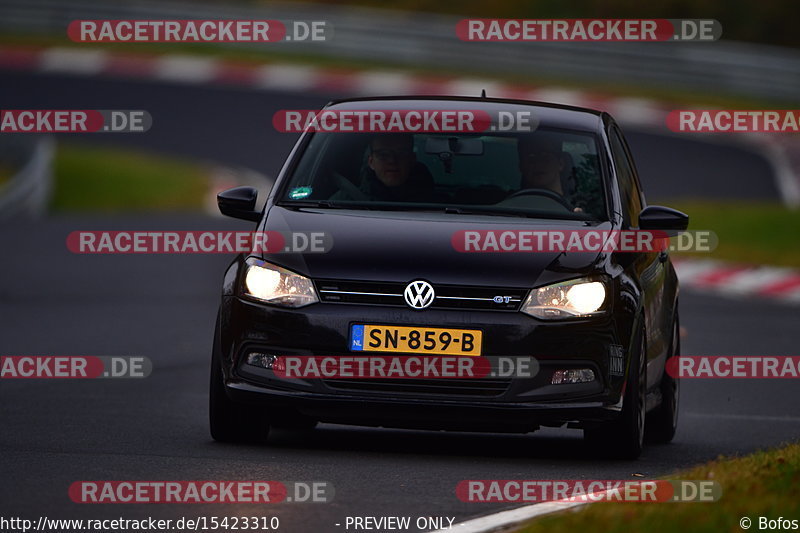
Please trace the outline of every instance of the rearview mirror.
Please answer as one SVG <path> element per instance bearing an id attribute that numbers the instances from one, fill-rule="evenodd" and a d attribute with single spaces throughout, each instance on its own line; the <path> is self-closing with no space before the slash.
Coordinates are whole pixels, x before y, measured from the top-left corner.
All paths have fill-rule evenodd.
<path id="1" fill-rule="evenodd" d="M 688 215 L 677 210 L 662 206 L 648 206 L 639 213 L 639 229 L 643 230 L 664 231 L 670 236 L 676 236 L 677 234 L 687 230 L 689 219 Z"/>
<path id="2" fill-rule="evenodd" d="M 258 191 L 252 187 L 243 186 L 226 190 L 217 194 L 217 201 L 220 212 L 227 216 L 244 220 L 257 221 L 261 219 L 261 213 L 255 210 Z"/>
<path id="3" fill-rule="evenodd" d="M 484 151 L 483 141 L 478 138 L 440 137 L 427 137 L 425 145 L 425 153 L 439 155 L 446 154 L 469 155 L 482 155 Z"/>

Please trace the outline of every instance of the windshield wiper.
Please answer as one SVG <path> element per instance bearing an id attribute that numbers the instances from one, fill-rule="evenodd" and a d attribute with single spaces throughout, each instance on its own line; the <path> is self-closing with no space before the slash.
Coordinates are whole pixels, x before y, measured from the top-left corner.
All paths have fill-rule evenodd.
<path id="1" fill-rule="evenodd" d="M 354 210 L 391 211 L 423 212 L 438 213 L 444 212 L 448 214 L 498 216 L 517 218 L 578 220 L 586 222 L 586 218 L 578 216 L 574 213 L 563 213 L 524 212 L 506 209 L 486 208 L 468 208 L 452 206 L 437 207 L 406 205 L 402 204 L 374 205 L 359 204 L 349 205 L 327 200 L 317 201 L 280 201 L 276 205 L 289 208 L 316 208 Z"/>
<path id="2" fill-rule="evenodd" d="M 467 209 L 460 207 L 447 207 L 443 210 L 449 214 L 472 215 L 502 216 L 522 218 L 543 219 L 575 220 L 587 223 L 587 218 L 585 214 L 573 213 L 537 212 L 531 212 L 517 211 L 508 209 L 486 208 L 488 209 L 478 208 Z"/>
<path id="3" fill-rule="evenodd" d="M 342 208 L 342 206 L 333 202 L 325 200 L 320 200 L 318 201 L 286 201 L 278 202 L 276 205 L 283 207 L 309 207 L 332 208 Z"/>
<path id="4" fill-rule="evenodd" d="M 492 209 L 466 209 L 458 207 L 445 207 L 444 212 L 448 214 L 471 215 L 494 215 L 514 217 L 540 218 L 536 215 L 529 213 L 515 211 Z"/>
<path id="5" fill-rule="evenodd" d="M 340 209 L 361 210 L 374 210 L 381 209 L 378 207 L 361 204 L 352 205 L 348 204 L 344 204 L 327 200 L 320 200 L 318 201 L 282 201 L 275 204 L 281 207 L 306 208 L 310 207 L 313 208 Z"/>

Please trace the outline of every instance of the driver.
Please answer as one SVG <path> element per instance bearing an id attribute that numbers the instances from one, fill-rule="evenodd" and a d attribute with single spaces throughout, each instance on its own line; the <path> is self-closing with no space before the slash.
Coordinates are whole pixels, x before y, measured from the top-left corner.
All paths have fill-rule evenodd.
<path id="1" fill-rule="evenodd" d="M 358 191 L 348 191 L 343 189 L 331 196 L 331 200 L 355 200 L 366 199 L 382 201 L 429 201 L 433 191 L 433 179 L 428 171 L 422 165 L 418 164 L 413 150 L 414 144 L 412 133 L 392 133 L 390 134 L 379 134 L 373 137 L 369 144 L 368 167 L 364 173 Z"/>
<path id="2" fill-rule="evenodd" d="M 562 184 L 561 177 L 564 170 L 564 161 L 562 157 L 561 145 L 559 141 L 550 136 L 541 134 L 522 136 L 518 140 L 517 147 L 521 177 L 521 190 L 530 189 L 543 189 L 551 191 L 563 197 L 565 196 Z M 579 213 L 584 211 L 581 207 L 574 207 L 573 212 Z"/>

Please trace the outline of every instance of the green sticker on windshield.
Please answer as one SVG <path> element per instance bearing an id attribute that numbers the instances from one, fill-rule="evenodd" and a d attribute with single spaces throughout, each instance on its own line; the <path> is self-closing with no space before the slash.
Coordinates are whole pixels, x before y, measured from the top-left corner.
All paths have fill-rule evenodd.
<path id="1" fill-rule="evenodd" d="M 289 193 L 289 199 L 300 199 L 308 197 L 312 192 L 312 187 L 298 187 L 293 189 Z"/>

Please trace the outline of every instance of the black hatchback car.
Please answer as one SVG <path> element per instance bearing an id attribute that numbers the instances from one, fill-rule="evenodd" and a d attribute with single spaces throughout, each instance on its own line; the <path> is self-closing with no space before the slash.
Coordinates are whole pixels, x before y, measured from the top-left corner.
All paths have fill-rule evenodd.
<path id="1" fill-rule="evenodd" d="M 679 383 L 664 371 L 666 360 L 679 354 L 678 281 L 667 250 L 618 251 L 508 250 L 484 238 L 499 231 L 552 231 L 686 230 L 688 216 L 668 208 L 646 205 L 631 153 L 618 125 L 607 113 L 583 108 L 515 100 L 484 98 L 397 97 L 336 101 L 324 109 L 340 113 L 357 110 L 476 110 L 490 117 L 532 115 L 535 128 L 526 132 L 491 127 L 479 132 L 368 133 L 304 131 L 290 155 L 261 210 L 256 210 L 256 189 L 241 187 L 217 195 L 222 213 L 257 222 L 256 231 L 324 232 L 331 246 L 323 253 L 254 252 L 237 256 L 226 272 L 214 339 L 210 388 L 210 423 L 213 439 L 229 442 L 265 439 L 270 427 L 312 428 L 319 422 L 391 427 L 528 433 L 542 426 L 581 428 L 587 441 L 610 456 L 636 458 L 645 440 L 671 441 L 677 425 Z M 494 375 L 474 378 L 288 377 L 276 368 L 282 357 L 417 356 L 478 356 L 494 361 L 508 357 L 533 359 L 536 371 L 525 375 Z M 477 253 L 465 251 L 461 238 L 471 234 Z"/>

